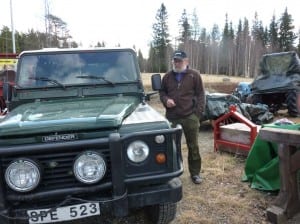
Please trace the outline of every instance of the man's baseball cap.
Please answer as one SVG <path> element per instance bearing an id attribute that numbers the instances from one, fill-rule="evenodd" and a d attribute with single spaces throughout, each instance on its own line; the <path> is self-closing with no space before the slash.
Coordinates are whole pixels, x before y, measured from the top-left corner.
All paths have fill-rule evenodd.
<path id="1" fill-rule="evenodd" d="M 181 59 L 181 60 L 185 58 L 187 58 L 187 54 L 183 51 L 178 50 L 176 51 L 175 51 L 173 55 L 173 59 Z"/>

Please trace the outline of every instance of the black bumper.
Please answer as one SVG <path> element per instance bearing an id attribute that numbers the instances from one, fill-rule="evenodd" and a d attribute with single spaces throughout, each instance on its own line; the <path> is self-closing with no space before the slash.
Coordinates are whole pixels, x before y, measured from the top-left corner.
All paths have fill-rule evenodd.
<path id="1" fill-rule="evenodd" d="M 100 205 L 101 216 L 111 216 L 120 217 L 127 216 L 131 210 L 148 206 L 166 203 L 176 203 L 182 199 L 182 184 L 180 178 L 175 178 L 164 184 L 152 186 L 145 186 L 136 190 L 127 189 L 126 193 L 120 197 L 116 198 L 106 199 L 104 200 L 96 196 L 90 201 L 94 202 L 98 201 Z M 1 211 L 0 222 L 2 224 L 10 224 L 9 219 L 3 218 L 3 215 L 12 217 L 13 216 L 15 220 L 19 220 L 18 224 L 19 223 L 28 223 L 27 209 L 21 208 L 23 209 L 16 209 L 9 211 Z M 89 200 L 85 198 L 73 197 L 67 197 L 58 202 L 48 205 L 47 209 L 65 206 L 65 202 L 68 206 L 71 205 L 80 204 L 84 202 L 88 202 Z M 40 209 L 42 208 L 33 206 L 34 201 L 29 209 Z"/>

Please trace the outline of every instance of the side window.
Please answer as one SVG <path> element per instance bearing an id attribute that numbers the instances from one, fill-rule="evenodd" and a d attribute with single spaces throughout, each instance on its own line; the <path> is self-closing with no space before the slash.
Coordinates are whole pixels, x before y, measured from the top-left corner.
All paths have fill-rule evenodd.
<path id="1" fill-rule="evenodd" d="M 36 77 L 37 59 L 37 57 L 35 56 L 25 56 L 20 60 L 21 64 L 20 69 L 19 76 L 17 81 L 19 86 L 26 87 L 30 86 L 34 86 L 35 84 L 34 78 Z"/>

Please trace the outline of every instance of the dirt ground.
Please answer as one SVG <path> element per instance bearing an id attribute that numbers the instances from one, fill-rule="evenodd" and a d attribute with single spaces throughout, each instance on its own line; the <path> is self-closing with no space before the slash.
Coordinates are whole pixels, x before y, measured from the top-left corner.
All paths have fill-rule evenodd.
<path id="1" fill-rule="evenodd" d="M 182 142 L 182 151 L 185 171 L 181 177 L 183 185 L 183 197 L 177 206 L 177 214 L 175 219 L 171 224 L 268 224 L 266 213 L 267 208 L 273 204 L 278 192 L 265 192 L 256 190 L 250 188 L 249 183 L 241 181 L 244 172 L 244 168 L 246 157 L 222 152 L 214 152 L 213 145 L 214 141 L 212 124 L 208 121 L 202 123 L 200 128 L 199 135 L 200 152 L 202 159 L 202 168 L 201 175 L 204 181 L 199 185 L 193 184 L 187 170 L 187 149 L 184 138 Z M 142 211 L 137 211 L 136 214 L 126 218 L 112 220 L 108 223 L 120 224 L 122 223 L 139 224 L 148 224 Z M 224 83 L 209 83 L 206 87 L 215 92 L 221 92 L 230 93 L 235 87 L 237 83 L 228 82 Z M 164 109 L 159 101 L 158 97 L 154 95 L 149 103 L 151 105 L 164 115 Z M 296 123 L 300 123 L 300 118 L 292 118 L 288 117 L 286 112 L 282 111 L 274 119 L 288 118 Z M 300 223 L 300 214 L 285 222 L 291 224 Z"/>

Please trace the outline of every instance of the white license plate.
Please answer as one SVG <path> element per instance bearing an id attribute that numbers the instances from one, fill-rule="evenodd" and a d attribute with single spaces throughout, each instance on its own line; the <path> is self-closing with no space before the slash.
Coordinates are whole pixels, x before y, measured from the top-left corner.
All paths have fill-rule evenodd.
<path id="1" fill-rule="evenodd" d="M 29 224 L 44 223 L 52 223 L 70 220 L 78 219 L 82 218 L 96 215 L 100 215 L 100 208 L 99 203 L 84 203 L 82 204 L 74 205 L 70 206 L 60 207 L 52 210 L 48 209 L 30 210 L 26 211 L 29 217 Z"/>

